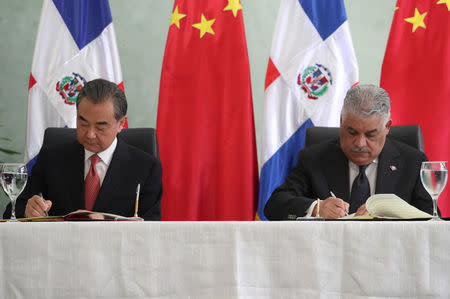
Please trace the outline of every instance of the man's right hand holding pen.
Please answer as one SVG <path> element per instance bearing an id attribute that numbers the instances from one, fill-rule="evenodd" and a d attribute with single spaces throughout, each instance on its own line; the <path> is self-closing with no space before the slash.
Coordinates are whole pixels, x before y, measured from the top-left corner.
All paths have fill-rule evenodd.
<path id="1" fill-rule="evenodd" d="M 343 217 L 348 215 L 349 208 L 349 204 L 343 200 L 337 197 L 331 192 L 329 193 L 332 195 L 324 200 L 321 200 L 320 205 L 319 216 L 326 219 L 335 219 Z M 317 216 L 317 204 L 313 211 L 312 216 Z"/>
<path id="2" fill-rule="evenodd" d="M 25 212 L 25 216 L 28 217 L 37 217 L 48 216 L 48 212 L 52 206 L 52 202 L 49 200 L 44 200 L 44 199 L 40 193 L 39 195 L 35 195 L 29 199 L 26 205 Z"/>

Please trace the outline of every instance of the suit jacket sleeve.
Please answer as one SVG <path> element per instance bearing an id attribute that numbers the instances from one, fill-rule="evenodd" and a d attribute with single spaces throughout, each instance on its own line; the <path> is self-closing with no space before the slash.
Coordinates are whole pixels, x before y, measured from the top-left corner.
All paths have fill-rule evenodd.
<path id="1" fill-rule="evenodd" d="M 266 217 L 270 220 L 295 220 L 296 217 L 301 217 L 305 216 L 307 210 L 316 199 L 313 196 L 311 169 L 308 163 L 307 154 L 307 150 L 303 150 L 299 152 L 297 165 L 293 169 L 290 175 L 287 177 L 282 185 L 275 189 L 265 206 L 264 211 Z"/>
<path id="2" fill-rule="evenodd" d="M 148 177 L 146 178 L 145 183 L 141 187 L 139 212 L 139 216 L 146 220 L 161 220 L 161 199 L 163 190 L 162 187 L 162 168 L 161 163 L 158 159 L 154 159 L 149 171 Z"/>

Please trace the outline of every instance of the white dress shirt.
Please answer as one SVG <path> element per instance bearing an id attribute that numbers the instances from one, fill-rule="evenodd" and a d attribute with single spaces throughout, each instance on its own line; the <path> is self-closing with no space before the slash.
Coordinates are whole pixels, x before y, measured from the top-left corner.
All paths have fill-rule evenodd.
<path id="1" fill-rule="evenodd" d="M 373 161 L 371 162 L 365 170 L 366 176 L 367 176 L 370 188 L 370 195 L 373 195 L 375 192 L 377 172 L 378 158 L 378 157 Z M 349 160 L 348 162 L 349 168 L 349 194 L 351 193 L 353 182 L 356 177 L 359 173 L 359 166 L 355 164 Z M 311 217 L 315 206 L 316 206 L 317 202 L 318 201 L 314 201 L 310 206 L 306 212 L 306 217 Z"/>
<path id="2" fill-rule="evenodd" d="M 100 158 L 96 165 L 96 169 L 98 173 L 100 180 L 100 185 L 102 185 L 104 179 L 109 166 L 113 155 L 117 145 L 117 138 L 115 138 L 111 145 L 108 148 L 101 152 L 97 153 L 97 154 Z M 84 173 L 84 178 L 86 178 L 89 171 L 91 164 L 91 162 L 90 157 L 96 153 L 87 150 L 85 149 Z"/>

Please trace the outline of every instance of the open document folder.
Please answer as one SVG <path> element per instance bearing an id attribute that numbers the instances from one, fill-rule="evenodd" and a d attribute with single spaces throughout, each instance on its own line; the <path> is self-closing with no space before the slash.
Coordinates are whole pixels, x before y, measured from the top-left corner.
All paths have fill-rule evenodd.
<path id="1" fill-rule="evenodd" d="M 108 213 L 96 212 L 84 210 L 80 210 L 61 216 L 49 216 L 39 217 L 21 218 L 17 219 L 22 222 L 47 222 L 70 221 L 143 221 L 143 218 L 137 217 L 126 217 L 118 215 Z M 1 221 L 6 221 L 9 219 L 0 220 Z"/>
<path id="2" fill-rule="evenodd" d="M 371 216 L 355 216 L 351 215 L 341 218 L 344 219 L 371 219 L 375 218 L 396 219 L 430 219 L 432 216 L 429 214 L 424 212 L 409 204 L 398 196 L 394 194 L 376 194 L 369 197 L 366 202 L 366 208 L 370 215 Z"/>

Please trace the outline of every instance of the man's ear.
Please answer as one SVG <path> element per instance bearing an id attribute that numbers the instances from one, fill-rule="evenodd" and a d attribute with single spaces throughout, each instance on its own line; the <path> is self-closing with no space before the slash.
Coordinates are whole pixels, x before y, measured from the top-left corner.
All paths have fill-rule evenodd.
<path id="1" fill-rule="evenodd" d="M 126 115 L 120 119 L 119 121 L 119 125 L 118 132 L 116 133 L 120 133 L 124 126 L 127 120 L 127 115 Z"/>
<path id="2" fill-rule="evenodd" d="M 389 131 L 392 125 L 392 121 L 393 120 L 389 119 L 385 126 L 386 132 L 386 134 L 390 132 Z"/>

